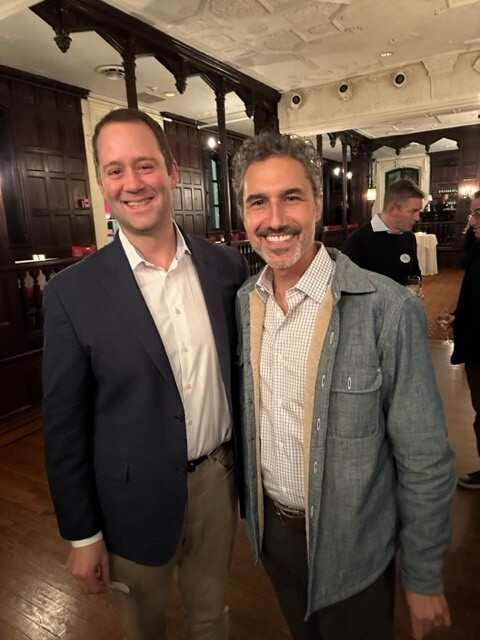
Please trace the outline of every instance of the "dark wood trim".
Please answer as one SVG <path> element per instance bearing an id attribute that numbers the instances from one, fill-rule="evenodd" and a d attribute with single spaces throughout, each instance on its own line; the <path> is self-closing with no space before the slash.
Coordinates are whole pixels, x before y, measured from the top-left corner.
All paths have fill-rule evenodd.
<path id="1" fill-rule="evenodd" d="M 95 31 L 102 37 L 107 33 L 120 43 L 128 37 L 135 41 L 135 53 L 154 56 L 176 77 L 186 78 L 193 75 L 205 75 L 212 81 L 219 79 L 229 84 L 231 89 L 247 87 L 263 99 L 275 103 L 279 100 L 280 94 L 277 90 L 202 52 L 195 49 L 146 23 L 123 12 L 99 0 L 62 0 L 63 16 L 59 13 L 57 0 L 45 0 L 30 9 L 46 22 L 57 32 L 63 30 L 72 33 L 84 31 Z"/>
<path id="2" fill-rule="evenodd" d="M 0 77 L 18 81 L 36 86 L 40 86 L 51 89 L 57 92 L 72 95 L 81 98 L 87 98 L 89 94 L 89 90 L 48 78 L 2 65 L 0 65 Z"/>

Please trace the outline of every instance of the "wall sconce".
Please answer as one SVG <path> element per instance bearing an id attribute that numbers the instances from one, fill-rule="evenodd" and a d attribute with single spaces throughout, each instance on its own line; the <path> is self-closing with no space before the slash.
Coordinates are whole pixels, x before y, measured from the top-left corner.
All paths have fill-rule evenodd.
<path id="1" fill-rule="evenodd" d="M 462 197 L 466 199 L 472 199 L 475 193 L 479 188 L 477 184 L 469 180 L 464 180 L 460 188 L 460 192 Z"/>
<path id="2" fill-rule="evenodd" d="M 376 200 L 377 196 L 376 188 L 374 187 L 369 187 L 367 190 L 367 194 L 366 196 L 367 200 L 369 203 L 373 203 Z"/>
<path id="3" fill-rule="evenodd" d="M 207 144 L 210 149 L 215 149 L 217 146 L 217 141 L 214 136 L 210 136 L 207 141 Z"/>

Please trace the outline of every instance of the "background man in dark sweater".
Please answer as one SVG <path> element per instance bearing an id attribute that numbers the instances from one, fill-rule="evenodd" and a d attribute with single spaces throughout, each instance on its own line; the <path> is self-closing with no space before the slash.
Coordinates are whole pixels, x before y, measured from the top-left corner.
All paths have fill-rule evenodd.
<path id="1" fill-rule="evenodd" d="M 365 269 L 386 275 L 400 284 L 405 285 L 409 276 L 414 275 L 421 276 L 417 255 L 416 239 L 412 230 L 416 222 L 420 219 L 423 203 L 424 193 L 412 182 L 408 180 L 398 180 L 390 185 L 386 191 L 383 209 L 381 213 L 375 215 L 372 220 L 355 231 L 349 236 L 342 248 L 342 252 L 358 265 Z"/>

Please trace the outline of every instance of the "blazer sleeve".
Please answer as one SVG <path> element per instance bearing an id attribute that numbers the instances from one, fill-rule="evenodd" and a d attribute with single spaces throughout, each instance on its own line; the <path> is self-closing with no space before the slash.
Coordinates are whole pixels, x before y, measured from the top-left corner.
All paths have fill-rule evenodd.
<path id="1" fill-rule="evenodd" d="M 82 539 L 92 536 L 103 528 L 94 478 L 92 451 L 93 411 L 95 381 L 91 369 L 89 357 L 79 340 L 71 320 L 54 286 L 54 280 L 45 288 L 44 307 L 44 332 L 45 338 L 43 360 L 43 425 L 46 469 L 61 536 L 69 540 Z"/>

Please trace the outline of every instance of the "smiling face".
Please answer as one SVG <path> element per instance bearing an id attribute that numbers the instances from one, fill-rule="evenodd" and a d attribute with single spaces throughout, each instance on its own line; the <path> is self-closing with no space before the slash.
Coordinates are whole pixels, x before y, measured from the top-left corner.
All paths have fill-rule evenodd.
<path id="1" fill-rule="evenodd" d="M 476 238 L 480 238 L 480 196 L 471 201 L 470 214 L 468 220 L 468 224 L 473 230 Z"/>
<path id="2" fill-rule="evenodd" d="M 288 156 L 272 156 L 265 160 L 252 163 L 245 172 L 243 198 L 243 208 L 244 222 L 252 247 L 273 269 L 287 271 L 298 280 L 316 255 L 316 247 L 314 243 L 316 222 L 321 218 L 321 204 L 314 198 L 312 186 L 301 163 L 297 160 Z"/>
<path id="3" fill-rule="evenodd" d="M 175 163 L 169 176 L 164 157 L 155 136 L 146 124 L 139 122 L 113 122 L 107 124 L 101 129 L 97 141 L 98 163 L 98 182 L 104 198 L 109 202 L 113 213 L 126 235 L 131 239 L 137 236 L 145 236 L 158 237 L 163 231 L 172 228 L 172 192 L 177 182 L 177 169 Z"/>

